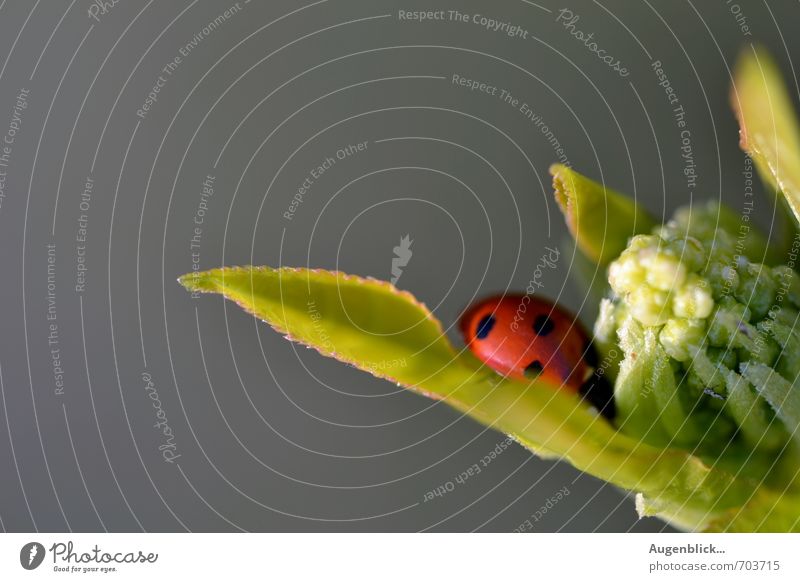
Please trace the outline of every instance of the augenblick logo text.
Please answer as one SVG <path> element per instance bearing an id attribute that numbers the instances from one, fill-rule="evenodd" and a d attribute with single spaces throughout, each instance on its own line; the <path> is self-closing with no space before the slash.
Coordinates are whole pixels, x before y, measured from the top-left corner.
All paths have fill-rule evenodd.
<path id="1" fill-rule="evenodd" d="M 709 544 L 692 543 L 679 546 L 657 546 L 655 543 L 650 545 L 649 553 L 656 553 L 663 554 L 668 557 L 674 554 L 683 554 L 687 553 L 692 554 L 699 553 L 725 553 L 725 550 L 718 550 L 714 544 Z"/>

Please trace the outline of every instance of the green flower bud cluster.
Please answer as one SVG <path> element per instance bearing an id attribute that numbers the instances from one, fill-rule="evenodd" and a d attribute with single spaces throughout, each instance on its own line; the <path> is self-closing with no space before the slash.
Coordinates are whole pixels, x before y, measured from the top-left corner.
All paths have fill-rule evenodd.
<path id="1" fill-rule="evenodd" d="M 716 203 L 680 209 L 669 222 L 656 228 L 651 235 L 635 235 L 618 258 L 610 264 L 608 273 L 612 297 L 603 301 L 594 333 L 600 345 L 618 344 L 623 354 L 615 384 L 620 429 L 654 444 L 690 447 L 717 453 L 733 444 L 745 450 L 760 449 L 778 450 L 786 445 L 797 428 L 789 422 L 800 407 L 800 389 L 792 388 L 800 372 L 800 276 L 789 266 L 770 266 L 753 261 L 745 254 L 756 255 L 763 246 L 758 234 L 726 208 Z"/>

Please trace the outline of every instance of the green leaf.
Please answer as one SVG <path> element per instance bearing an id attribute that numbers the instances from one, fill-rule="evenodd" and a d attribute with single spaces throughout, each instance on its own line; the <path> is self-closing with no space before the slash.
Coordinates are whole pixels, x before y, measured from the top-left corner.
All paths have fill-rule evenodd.
<path id="1" fill-rule="evenodd" d="M 410 293 L 397 290 L 388 283 L 372 279 L 365 279 L 322 270 L 252 268 L 245 267 L 191 273 L 179 279 L 182 284 L 192 291 L 221 293 L 247 311 L 267 322 L 290 339 L 314 348 L 323 354 L 366 370 L 378 376 L 413 387 L 423 383 L 432 372 L 443 371 L 456 354 L 442 331 L 440 324 Z"/>
<path id="2" fill-rule="evenodd" d="M 742 375 L 756 386 L 759 392 L 773 409 L 777 418 L 783 422 L 788 432 L 800 446 L 800 392 L 795 384 L 790 383 L 769 367 L 763 364 L 755 363 L 743 364 Z"/>
<path id="3" fill-rule="evenodd" d="M 569 229 L 583 253 L 598 264 L 605 265 L 615 259 L 626 247 L 629 237 L 640 233 L 649 232 L 655 224 L 653 218 L 630 198 L 582 175 L 565 165 L 555 164 L 550 167 L 556 199 L 565 217 Z"/>
<path id="4" fill-rule="evenodd" d="M 753 160 L 762 178 L 775 190 L 781 191 L 796 220 L 800 220 L 800 127 L 789 96 L 777 65 L 763 48 L 752 47 L 742 55 L 737 65 L 731 95 L 731 102 L 740 124 L 740 146 Z"/>
<path id="5" fill-rule="evenodd" d="M 776 422 L 772 421 L 768 414 L 767 405 L 756 397 L 755 389 L 748 380 L 733 371 L 729 370 L 726 377 L 727 385 L 727 395 L 725 406 L 731 413 L 742 433 L 743 437 L 751 446 L 765 449 L 776 448 L 784 440 Z"/>
<path id="6" fill-rule="evenodd" d="M 618 421 L 621 430 L 632 436 L 658 446 L 666 444 L 670 437 L 663 431 L 660 423 L 654 423 L 653 419 L 660 417 L 657 402 L 653 395 L 652 373 L 656 366 L 655 343 L 655 333 L 651 328 L 646 331 L 635 319 L 629 318 L 619 330 L 620 347 L 627 354 L 636 354 L 636 357 L 628 357 L 621 362 L 614 389 L 616 405 L 619 417 Z"/>
<path id="7" fill-rule="evenodd" d="M 190 291 L 220 293 L 292 339 L 376 375 L 395 381 L 421 394 L 441 400 L 483 424 L 503 432 L 538 454 L 564 459 L 581 470 L 641 495 L 638 505 L 643 514 L 659 516 L 684 529 L 721 529 L 798 530 L 800 507 L 785 489 L 767 489 L 761 480 L 727 472 L 685 452 L 646 445 L 621 433 L 573 394 L 538 379 L 528 382 L 506 379 L 485 368 L 466 351 L 458 351 L 450 344 L 434 316 L 409 293 L 399 291 L 387 283 L 334 272 L 290 268 L 245 267 L 218 269 L 187 274 L 178 280 Z M 741 515 L 754 517 L 748 522 Z"/>

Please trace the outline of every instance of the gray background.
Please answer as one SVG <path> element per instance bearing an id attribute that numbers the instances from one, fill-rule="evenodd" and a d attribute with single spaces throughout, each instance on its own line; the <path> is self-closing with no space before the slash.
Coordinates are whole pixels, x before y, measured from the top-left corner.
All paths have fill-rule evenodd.
<path id="1" fill-rule="evenodd" d="M 506 88 L 540 114 L 576 169 L 636 196 L 658 216 L 695 198 L 722 197 L 737 209 L 743 201 L 743 160 L 728 102 L 729 70 L 738 52 L 755 40 L 769 45 L 787 73 L 800 42 L 794 32 L 800 11 L 796 1 L 735 3 L 753 33 L 745 36 L 727 2 L 572 1 L 568 7 L 581 19 L 575 24 L 632 72 L 622 79 L 555 21 L 562 4 L 518 1 L 437 3 L 435 7 L 483 14 L 527 28 L 528 39 L 511 38 L 471 23 L 398 21 L 398 11 L 429 7 L 421 1 L 240 2 L 241 10 L 197 44 L 168 79 L 144 120 L 136 114 L 166 64 L 231 2 L 120 2 L 93 21 L 87 0 L 0 2 L 0 133 L 6 133 L 20 88 L 31 90 L 13 146 L 0 218 L 0 371 L 0 524 L 7 531 L 260 531 L 513 530 L 565 486 L 571 493 L 534 523 L 534 531 L 649 531 L 666 529 L 658 520 L 638 520 L 631 498 L 563 464 L 541 461 L 514 444 L 481 472 L 439 499 L 423 502 L 426 492 L 446 483 L 488 454 L 504 438 L 445 407 L 291 344 L 217 296 L 193 300 L 174 280 L 192 267 L 189 243 L 204 178 L 215 175 L 215 191 L 203 224 L 200 267 L 251 263 L 322 267 L 389 279 L 393 247 L 408 233 L 414 253 L 398 284 L 424 300 L 448 326 L 475 295 L 525 287 L 545 246 L 564 245 L 566 229 L 551 196 L 547 167 L 558 157 L 546 136 L 510 104 L 451 84 L 453 73 Z M 686 111 L 699 180 L 694 193 L 687 190 L 674 114 L 649 65 L 660 59 Z M 545 275 L 546 292 L 591 322 L 594 308 L 576 281 L 570 253 Z M 56 244 L 56 307 L 65 393 L 56 395 L 48 339 L 47 244 Z M 290 222 L 283 218 L 294 192 L 313 167 L 340 148 L 366 140 L 367 150 L 337 163 L 317 181 Z M 163 461 L 154 411 L 141 374 L 151 374 L 180 456 L 174 464 Z M 76 293 L 78 218 L 88 214 L 87 288 Z M 86 176 L 95 180 L 89 211 L 79 210 Z M 766 225 L 773 207 L 763 200 L 755 210 Z"/>

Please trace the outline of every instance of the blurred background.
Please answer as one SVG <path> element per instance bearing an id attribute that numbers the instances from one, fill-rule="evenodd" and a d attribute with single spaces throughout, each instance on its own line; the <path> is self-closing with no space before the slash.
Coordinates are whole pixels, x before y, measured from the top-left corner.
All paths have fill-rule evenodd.
<path id="1" fill-rule="evenodd" d="M 547 248 L 561 249 L 559 262 L 541 272 L 542 292 L 592 323 L 596 306 L 585 289 L 597 272 L 582 275 L 552 193 L 547 167 L 557 161 L 633 196 L 659 217 L 682 205 L 714 197 L 742 209 L 749 178 L 729 101 L 730 73 L 738 53 L 759 42 L 771 48 L 796 94 L 793 64 L 800 42 L 791 32 L 800 12 L 797 2 L 668 2 L 505 0 L 496 2 L 344 1 L 33 2 L 9 0 L 0 3 L 0 274 L 0 525 L 6 531 L 513 531 L 529 519 L 533 531 L 667 531 L 658 520 L 638 519 L 631 497 L 562 463 L 543 461 L 445 406 L 296 346 L 218 296 L 191 297 L 174 280 L 186 271 L 238 264 L 311 266 L 391 280 L 396 246 L 409 252 L 396 284 L 426 302 L 460 343 L 454 324 L 463 308 L 480 295 L 526 288 Z M 773 202 L 757 195 L 754 212 L 763 228 L 770 229 Z M 482 471 L 459 481 L 455 478 L 477 464 Z M 499 445 L 501 453 L 481 464 Z"/>

